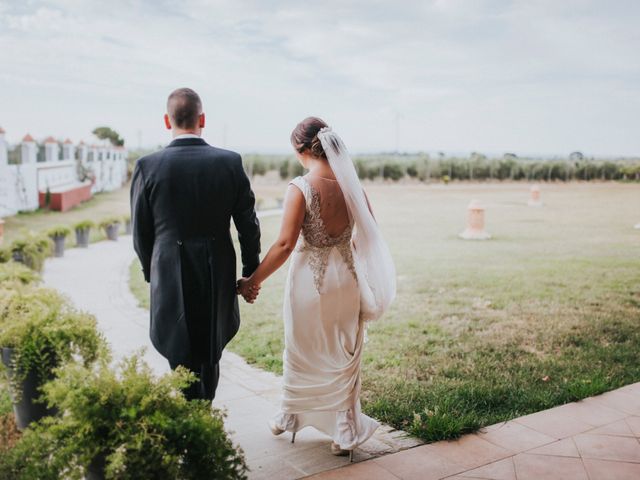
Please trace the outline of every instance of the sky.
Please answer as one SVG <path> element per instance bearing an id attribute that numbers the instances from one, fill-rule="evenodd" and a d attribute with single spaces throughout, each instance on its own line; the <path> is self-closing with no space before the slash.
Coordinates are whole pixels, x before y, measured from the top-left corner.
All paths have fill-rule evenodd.
<path id="1" fill-rule="evenodd" d="M 103 1 L 83 0 L 0 0 L 0 122 L 10 143 L 18 142 L 28 132 L 39 140 L 49 136 L 89 141 L 93 127 L 106 124 L 121 133 L 129 147 L 165 145 L 171 138 L 162 121 L 168 94 L 175 88 L 188 86 L 200 93 L 208 121 L 203 136 L 213 144 L 242 152 L 289 153 L 289 134 L 298 122 L 309 115 L 322 117 L 339 133 L 352 152 L 401 151 L 432 151 L 566 155 L 577 149 L 588 155 L 640 155 L 640 2 L 633 0 L 488 0 L 360 1 L 172 0 Z"/>

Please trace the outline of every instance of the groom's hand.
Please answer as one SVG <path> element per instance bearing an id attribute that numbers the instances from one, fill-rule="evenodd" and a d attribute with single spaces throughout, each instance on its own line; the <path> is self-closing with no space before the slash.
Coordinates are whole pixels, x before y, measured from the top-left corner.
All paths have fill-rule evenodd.
<path id="1" fill-rule="evenodd" d="M 246 302 L 252 304 L 256 299 L 258 295 L 260 290 L 260 286 L 253 284 L 248 278 L 242 278 L 237 281 L 236 289 L 238 294 L 242 295 Z"/>

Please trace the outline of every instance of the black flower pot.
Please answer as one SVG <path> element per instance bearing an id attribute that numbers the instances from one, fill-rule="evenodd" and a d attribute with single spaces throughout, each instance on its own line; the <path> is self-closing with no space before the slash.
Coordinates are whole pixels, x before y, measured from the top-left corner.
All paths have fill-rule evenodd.
<path id="1" fill-rule="evenodd" d="M 85 480 L 105 480 L 105 472 L 106 454 L 102 453 L 95 456 L 90 464 L 89 464 L 85 473 Z"/>
<path id="2" fill-rule="evenodd" d="M 65 244 L 65 236 L 61 236 L 58 235 L 51 237 L 54 244 L 54 256 L 57 257 L 62 257 L 64 256 Z"/>
<path id="3" fill-rule="evenodd" d="M 24 265 L 25 261 L 24 255 L 22 251 L 13 251 L 12 253 L 12 257 L 15 262 L 23 263 Z"/>
<path id="4" fill-rule="evenodd" d="M 114 241 L 118 241 L 119 225 L 120 224 L 116 223 L 112 224 L 105 227 L 105 232 L 108 239 Z"/>
<path id="5" fill-rule="evenodd" d="M 21 394 L 17 403 L 12 393 L 13 410 L 16 418 L 16 423 L 19 429 L 23 430 L 29 426 L 29 424 L 46 416 L 54 415 L 56 412 L 52 409 L 48 409 L 44 403 L 36 402 L 36 400 L 40 395 L 39 389 L 42 384 L 51 379 L 49 378 L 42 380 L 35 371 L 30 371 L 22 381 L 19 386 Z M 2 362 L 7 368 L 10 381 L 15 374 L 11 362 L 14 350 L 15 349 L 6 347 L 2 349 Z"/>
<path id="6" fill-rule="evenodd" d="M 76 236 L 76 243 L 77 247 L 82 248 L 88 248 L 89 245 L 90 229 L 88 228 L 84 229 L 77 229 L 75 230 Z"/>

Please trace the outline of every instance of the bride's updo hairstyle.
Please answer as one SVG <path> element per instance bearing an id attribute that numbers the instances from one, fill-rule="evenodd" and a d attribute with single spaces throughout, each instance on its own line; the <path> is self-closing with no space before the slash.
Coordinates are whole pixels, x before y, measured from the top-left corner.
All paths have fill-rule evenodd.
<path id="1" fill-rule="evenodd" d="M 292 145 L 297 152 L 302 154 L 307 152 L 314 157 L 326 160 L 327 156 L 317 135 L 321 129 L 328 126 L 323 120 L 317 117 L 308 117 L 299 123 L 293 130 L 290 138 Z"/>

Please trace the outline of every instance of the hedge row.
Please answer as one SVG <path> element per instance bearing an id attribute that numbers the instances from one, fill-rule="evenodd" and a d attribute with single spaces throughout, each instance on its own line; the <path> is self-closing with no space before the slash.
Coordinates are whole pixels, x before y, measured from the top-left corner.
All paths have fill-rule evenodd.
<path id="1" fill-rule="evenodd" d="M 469 157 L 448 157 L 440 156 L 434 159 L 427 155 L 375 156 L 355 156 L 354 161 L 360 179 L 384 179 L 396 181 L 406 177 L 428 182 L 433 181 L 465 180 L 479 181 L 490 180 L 567 181 L 575 180 L 590 181 L 595 180 L 640 181 L 640 159 L 630 159 L 608 160 L 584 157 L 574 153 L 570 158 L 548 160 L 520 158 L 512 154 L 507 154 L 502 158 L 490 158 L 475 153 Z M 303 168 L 294 156 L 261 155 L 248 155 L 244 157 L 245 169 L 250 176 L 263 175 L 270 171 L 277 170 L 282 179 L 290 179 L 303 173 Z"/>

